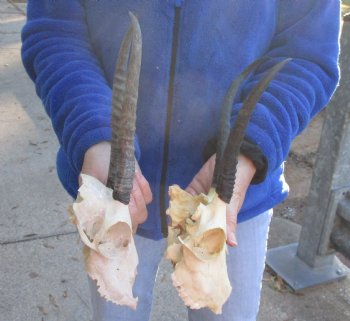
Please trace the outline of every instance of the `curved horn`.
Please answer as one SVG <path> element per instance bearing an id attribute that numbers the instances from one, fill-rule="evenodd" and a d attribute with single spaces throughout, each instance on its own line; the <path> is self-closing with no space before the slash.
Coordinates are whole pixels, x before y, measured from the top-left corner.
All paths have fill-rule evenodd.
<path id="1" fill-rule="evenodd" d="M 140 72 L 142 51 L 142 39 L 140 27 L 137 18 L 131 13 L 129 13 L 132 23 L 123 42 L 120 53 L 120 60 L 118 56 L 117 71 L 113 88 L 115 95 L 113 93 L 113 114 L 116 116 L 112 118 L 112 131 L 115 132 L 115 140 L 112 141 L 111 156 L 111 164 L 109 180 L 109 184 L 113 184 L 113 198 L 125 204 L 129 204 L 135 169 L 135 155 L 134 140 L 136 128 L 136 110 L 138 95 L 139 76 Z M 127 65 L 127 69 L 125 73 L 125 65 Z M 128 53 L 130 50 L 130 58 Z"/>
<path id="2" fill-rule="evenodd" d="M 235 182 L 236 174 L 237 158 L 240 152 L 240 148 L 244 137 L 245 131 L 252 113 L 262 94 L 275 76 L 291 59 L 289 57 L 271 68 L 266 76 L 257 84 L 249 95 L 244 101 L 243 106 L 239 112 L 234 126 L 231 130 L 223 156 L 222 167 L 222 172 L 220 173 L 219 180 L 216 190 L 219 196 L 224 202 L 229 203 L 231 199 Z"/>
<path id="3" fill-rule="evenodd" d="M 233 81 L 226 94 L 221 110 L 221 116 L 219 134 L 217 145 L 215 165 L 212 184 L 212 187 L 216 187 L 218 182 L 219 174 L 221 171 L 222 158 L 223 156 L 225 146 L 226 146 L 230 131 L 230 118 L 232 107 L 233 102 L 239 88 L 251 72 L 255 70 L 256 68 L 268 59 L 265 57 L 257 60 L 251 64 Z"/>

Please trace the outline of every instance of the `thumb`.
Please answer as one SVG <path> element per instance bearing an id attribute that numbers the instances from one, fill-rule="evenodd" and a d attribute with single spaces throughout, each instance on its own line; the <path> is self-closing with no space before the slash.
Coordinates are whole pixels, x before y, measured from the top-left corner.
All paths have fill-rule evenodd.
<path id="1" fill-rule="evenodd" d="M 146 205 L 150 203 L 151 203 L 153 197 L 151 189 L 149 184 L 145 177 L 143 175 L 139 165 L 137 161 L 135 161 L 135 175 L 134 184 L 138 184 L 140 188 L 144 198 Z M 136 179 L 136 183 L 135 181 Z"/>
<path id="2" fill-rule="evenodd" d="M 227 244 L 232 247 L 237 245 L 236 233 L 237 217 L 237 216 L 230 213 L 228 214 L 227 215 Z"/>
<path id="3" fill-rule="evenodd" d="M 242 200 L 240 196 L 234 194 L 232 197 L 230 204 L 227 205 L 226 220 L 228 221 L 226 222 L 227 228 L 227 244 L 230 246 L 236 246 L 237 244 L 236 232 L 237 224 L 237 216 L 242 203 Z"/>
<path id="4" fill-rule="evenodd" d="M 238 157 L 238 162 L 236 175 L 236 179 L 231 200 L 227 207 L 227 243 L 229 246 L 233 246 L 237 245 L 236 234 L 237 220 L 237 216 L 243 204 L 245 197 L 247 191 L 251 181 L 256 171 L 255 165 L 247 158 L 242 155 Z"/>
<path id="5" fill-rule="evenodd" d="M 186 189 L 187 192 L 193 195 L 197 195 L 201 193 L 207 194 L 209 191 L 212 183 L 212 179 L 215 165 L 215 155 L 213 155 L 202 167 L 193 179 Z"/>

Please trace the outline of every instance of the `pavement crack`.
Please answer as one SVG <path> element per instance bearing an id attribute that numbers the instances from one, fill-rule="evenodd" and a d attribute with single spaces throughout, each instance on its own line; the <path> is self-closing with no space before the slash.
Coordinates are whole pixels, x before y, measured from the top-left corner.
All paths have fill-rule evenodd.
<path id="1" fill-rule="evenodd" d="M 16 31 L 10 32 L 12 31 L 5 32 L 7 31 L 0 31 L 0 34 L 5 35 L 9 35 L 20 34 L 20 32 Z"/>
<path id="2" fill-rule="evenodd" d="M 33 233 L 33 236 L 27 237 L 24 239 L 15 239 L 3 241 L 0 242 L 0 245 L 7 245 L 11 244 L 20 243 L 31 241 L 39 240 L 57 237 L 62 236 L 64 236 L 76 234 L 79 233 L 76 231 L 70 231 L 72 232 L 67 232 L 55 234 L 45 235 L 34 235 Z"/>
<path id="3" fill-rule="evenodd" d="M 90 309 L 90 307 L 87 303 L 81 296 L 79 292 L 75 289 L 74 288 L 74 292 L 75 292 L 77 296 L 83 304 L 87 309 Z"/>
<path id="4" fill-rule="evenodd" d="M 11 0 L 7 0 L 7 2 L 13 6 L 19 13 L 25 16 L 26 16 L 26 12 L 19 7 L 15 2 Z"/>

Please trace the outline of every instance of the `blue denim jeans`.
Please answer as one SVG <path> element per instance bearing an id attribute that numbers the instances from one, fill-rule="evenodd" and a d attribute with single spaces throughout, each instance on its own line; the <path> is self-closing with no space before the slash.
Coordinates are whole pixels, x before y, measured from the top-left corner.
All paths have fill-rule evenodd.
<path id="1" fill-rule="evenodd" d="M 261 284 L 265 262 L 267 243 L 268 230 L 272 214 L 272 210 L 263 213 L 245 222 L 238 224 L 236 234 L 238 246 L 233 248 L 229 248 L 227 259 L 228 273 L 233 289 L 230 297 L 224 306 L 222 315 L 216 315 L 207 309 L 193 310 L 189 309 L 188 312 L 189 321 L 255 321 L 258 313 L 260 300 Z M 138 273 L 137 275 L 133 293 L 139 298 L 137 310 L 133 311 L 128 308 L 118 306 L 101 298 L 97 291 L 95 283 L 89 279 L 91 295 L 94 317 L 93 321 L 148 321 L 151 309 L 153 289 L 158 266 L 160 260 L 164 252 L 166 245 L 166 240 L 156 241 L 150 240 L 139 236 L 135 236 L 135 241 L 139 257 Z"/>

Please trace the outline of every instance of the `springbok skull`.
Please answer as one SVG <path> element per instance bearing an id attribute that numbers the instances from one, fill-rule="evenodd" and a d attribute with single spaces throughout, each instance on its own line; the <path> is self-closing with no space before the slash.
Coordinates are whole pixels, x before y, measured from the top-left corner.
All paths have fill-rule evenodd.
<path id="1" fill-rule="evenodd" d="M 221 313 L 221 307 L 230 295 L 232 289 L 227 275 L 226 258 L 226 204 L 214 194 L 193 196 L 183 190 L 179 186 L 175 185 L 170 187 L 169 191 L 170 201 L 170 206 L 167 213 L 170 215 L 172 223 L 169 229 L 168 245 L 166 257 L 172 261 L 175 266 L 175 270 L 172 276 L 172 281 L 184 303 L 191 308 L 196 309 L 207 307 L 216 313 Z"/>
<path id="2" fill-rule="evenodd" d="M 262 58 L 249 66 L 232 84 L 227 93 L 223 104 L 220 128 L 212 186 L 208 195 L 201 194 L 196 196 L 191 195 L 176 185 L 171 186 L 169 190 L 170 204 L 167 214 L 171 217 L 171 224 L 168 230 L 168 245 L 166 256 L 174 264 L 174 271 L 172 275 L 173 284 L 186 305 L 193 309 L 208 308 L 218 315 L 222 312 L 222 307 L 230 295 L 232 289 L 228 278 L 226 260 L 226 209 L 231 199 L 235 182 L 237 159 L 244 136 L 245 131 L 254 108 L 263 92 L 276 74 L 290 59 L 285 60 L 273 66 L 267 74 L 256 86 L 245 100 L 236 120 L 234 127 L 230 130 L 230 114 L 234 98 L 239 87 L 246 77 L 256 68 L 268 59 Z"/>
<path id="3" fill-rule="evenodd" d="M 136 309 L 137 299 L 132 296 L 132 289 L 136 275 L 136 270 L 138 263 L 138 258 L 132 234 L 132 228 L 128 205 L 132 188 L 135 169 L 134 148 L 134 141 L 139 78 L 141 62 L 142 48 L 141 30 L 137 18 L 130 12 L 131 24 L 124 38 L 119 51 L 113 85 L 112 112 L 112 133 L 111 154 L 107 185 L 105 186 L 95 178 L 87 175 L 81 175 L 82 181 L 77 200 L 72 206 L 71 215 L 71 221 L 77 226 L 81 239 L 85 245 L 84 251 L 86 271 L 91 278 L 96 281 L 100 295 L 116 304 L 123 305 Z"/>

